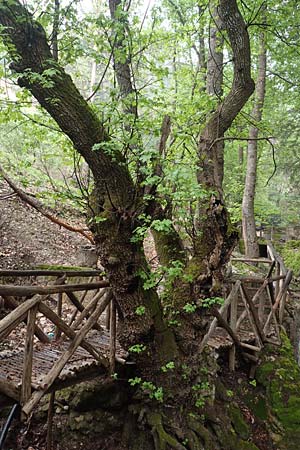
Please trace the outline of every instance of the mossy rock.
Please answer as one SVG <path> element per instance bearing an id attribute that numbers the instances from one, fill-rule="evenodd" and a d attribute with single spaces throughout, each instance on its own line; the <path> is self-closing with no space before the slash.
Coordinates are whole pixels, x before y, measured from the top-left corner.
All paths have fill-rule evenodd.
<path id="1" fill-rule="evenodd" d="M 266 389 L 266 398 L 270 411 L 270 416 L 274 415 L 276 419 L 273 423 L 273 430 L 276 435 L 281 434 L 281 439 L 277 435 L 278 441 L 278 448 L 286 450 L 298 450 L 300 447 L 300 370 L 294 358 L 292 345 L 286 335 L 282 333 L 282 346 L 278 349 L 270 348 L 266 349 L 263 358 L 263 362 L 257 370 L 256 378 Z M 270 422 L 272 427 L 272 419 Z"/>
<path id="2" fill-rule="evenodd" d="M 122 421 L 119 416 L 110 413 L 106 411 L 98 410 L 91 412 L 87 412 L 80 414 L 73 411 L 70 413 L 69 420 L 69 426 L 72 431 L 77 431 L 84 434 L 98 434 L 104 435 L 113 432 L 117 429 L 122 427 Z"/>
<path id="3" fill-rule="evenodd" d="M 243 439 L 248 439 L 250 435 L 250 430 L 249 426 L 245 421 L 243 416 L 240 410 L 235 404 L 231 404 L 229 407 L 229 414 L 233 428 L 238 436 Z"/>

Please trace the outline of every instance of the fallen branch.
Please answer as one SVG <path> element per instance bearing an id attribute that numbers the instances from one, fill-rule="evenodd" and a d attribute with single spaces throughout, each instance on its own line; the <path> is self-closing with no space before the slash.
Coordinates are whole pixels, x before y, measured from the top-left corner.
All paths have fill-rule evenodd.
<path id="1" fill-rule="evenodd" d="M 75 232 L 80 234 L 90 241 L 94 245 L 94 240 L 91 233 L 83 229 L 84 228 L 74 226 L 55 216 L 47 211 L 42 203 L 37 200 L 29 195 L 21 189 L 10 179 L 1 166 L 0 167 L 0 174 L 3 178 L 18 196 L 22 201 L 31 206 L 40 213 L 47 218 L 52 222 L 72 232 Z"/>

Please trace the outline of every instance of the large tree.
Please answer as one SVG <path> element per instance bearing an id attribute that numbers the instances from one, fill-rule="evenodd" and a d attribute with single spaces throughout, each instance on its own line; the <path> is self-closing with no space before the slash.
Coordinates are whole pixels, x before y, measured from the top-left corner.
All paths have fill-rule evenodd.
<path id="1" fill-rule="evenodd" d="M 220 0 L 216 10 L 229 41 L 233 64 L 233 78 L 231 87 L 224 99 L 220 100 L 201 131 L 197 151 L 197 172 L 195 176 L 202 190 L 202 196 L 199 200 L 193 257 L 188 260 L 182 255 L 183 247 L 177 232 L 172 226 L 155 239 L 160 253 L 162 245 L 168 254 L 168 260 L 180 259 L 180 274 L 168 288 L 168 300 L 177 314 L 176 328 L 168 325 L 168 318 L 163 312 L 163 305 L 156 290 L 145 285 L 145 277 L 151 276 L 144 254 L 142 242 L 135 238 L 135 230 L 141 226 L 141 217 L 147 217 L 147 225 L 155 220 L 168 218 L 168 201 L 159 202 L 156 183 L 150 184 L 139 174 L 134 178 L 130 170 L 129 162 L 109 134 L 106 126 L 77 89 L 71 78 L 57 60 L 57 51 L 52 52 L 44 29 L 18 0 L 0 0 L 0 12 L 1 33 L 12 60 L 11 69 L 18 74 L 18 86 L 28 89 L 71 141 L 75 149 L 85 160 L 93 175 L 94 187 L 89 203 L 90 224 L 98 252 L 119 309 L 119 340 L 125 348 L 138 344 L 142 350 L 137 357 L 137 370 L 142 379 L 149 380 L 169 393 L 168 404 L 184 404 L 189 395 L 189 388 L 181 389 L 181 371 L 188 367 L 189 386 L 197 379 L 199 372 L 199 362 L 196 356 L 209 319 L 202 317 L 201 299 L 218 294 L 221 290 L 223 269 L 236 242 L 237 234 L 231 226 L 223 198 L 222 186 L 224 145 L 220 145 L 226 132 L 254 90 L 250 72 L 250 49 L 248 32 L 235 0 Z M 118 21 L 111 34 L 114 70 L 119 84 L 124 112 L 124 127 L 129 133 L 132 122 L 127 115 L 138 117 L 128 57 L 124 43 L 128 26 L 121 1 L 109 1 L 113 25 Z M 148 422 L 154 431 L 156 449 L 164 449 L 167 443 L 170 448 L 185 449 L 176 439 L 162 432 L 162 417 L 148 413 Z M 161 366 L 175 360 L 175 370 L 167 378 L 161 370 Z M 162 152 L 169 118 L 165 118 L 159 151 Z M 136 153 L 141 147 L 142 137 L 138 134 L 133 144 Z M 152 164 L 156 177 L 162 175 L 160 164 Z M 183 430 L 187 421 L 183 416 L 179 421 Z M 197 305 L 192 311 L 185 307 L 190 304 Z"/>

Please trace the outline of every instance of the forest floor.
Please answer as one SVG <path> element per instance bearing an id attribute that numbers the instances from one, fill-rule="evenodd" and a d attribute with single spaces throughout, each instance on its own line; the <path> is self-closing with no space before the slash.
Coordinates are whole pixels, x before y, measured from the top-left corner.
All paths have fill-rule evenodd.
<path id="1" fill-rule="evenodd" d="M 0 268 L 7 269 L 17 268 L 22 269 L 35 267 L 39 265 L 72 265 L 77 266 L 84 265 L 83 254 L 83 248 L 90 243 L 88 240 L 53 223 L 29 206 L 25 204 L 15 196 L 7 198 L 10 191 L 5 184 L 0 182 Z"/>

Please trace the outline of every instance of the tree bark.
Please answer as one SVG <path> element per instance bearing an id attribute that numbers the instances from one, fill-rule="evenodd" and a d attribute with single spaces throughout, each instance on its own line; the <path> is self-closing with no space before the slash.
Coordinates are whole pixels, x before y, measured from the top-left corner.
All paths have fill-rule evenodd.
<path id="1" fill-rule="evenodd" d="M 242 206 L 242 223 L 243 237 L 245 245 L 245 254 L 250 257 L 259 257 L 259 249 L 257 241 L 254 206 L 257 172 L 257 140 L 259 133 L 258 127 L 251 125 L 249 132 L 249 138 L 247 150 L 247 164 L 245 184 Z M 265 94 L 266 74 L 266 50 L 265 33 L 262 32 L 260 36 L 260 45 L 258 65 L 258 74 L 256 86 L 256 94 L 252 113 L 252 117 L 257 125 L 258 125 L 262 118 Z"/>
<path id="2" fill-rule="evenodd" d="M 254 85 L 251 75 L 249 38 L 246 27 L 235 0 L 220 0 L 217 10 L 229 39 L 233 55 L 234 72 L 232 86 L 230 91 L 221 103 L 217 106 L 216 110 L 208 121 L 201 135 L 198 150 L 199 167 L 197 176 L 199 184 L 207 191 L 206 197 L 200 201 L 199 210 L 198 238 L 195 244 L 195 256 L 202 273 L 197 279 L 205 284 L 210 281 L 217 291 L 222 280 L 222 268 L 228 260 L 237 238 L 237 233 L 231 227 L 229 217 L 223 201 L 222 181 L 223 177 L 223 151 L 219 154 L 221 148 L 218 144 L 254 90 Z"/>
<path id="3" fill-rule="evenodd" d="M 120 339 L 125 347 L 144 339 L 153 340 L 154 330 L 158 331 L 159 339 L 163 339 L 164 334 L 168 332 L 163 322 L 161 308 L 157 294 L 143 290 L 143 281 L 138 274 L 138 269 L 142 268 L 147 271 L 142 245 L 131 241 L 133 231 L 136 227 L 136 210 L 140 207 L 141 199 L 136 192 L 135 185 L 130 175 L 123 155 L 114 148 L 114 143 L 110 141 L 103 125 L 76 88 L 71 78 L 53 58 L 43 28 L 33 19 L 31 14 L 17 0 L 9 1 L 1 0 L 0 5 L 0 23 L 5 27 L 2 36 L 9 49 L 13 62 L 11 66 L 20 75 L 18 82 L 21 87 L 26 87 L 49 113 L 72 142 L 75 148 L 85 159 L 93 174 L 95 186 L 91 207 L 93 217 L 91 226 L 100 258 L 105 269 L 114 295 L 122 311 L 123 320 L 119 327 Z M 141 304 L 146 306 L 145 316 L 139 316 L 134 312 Z"/>

